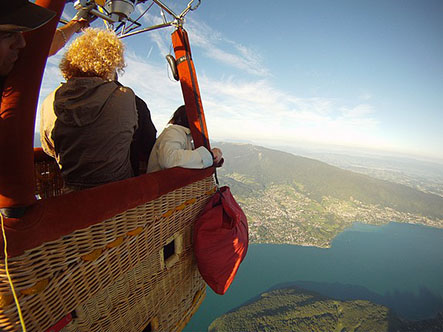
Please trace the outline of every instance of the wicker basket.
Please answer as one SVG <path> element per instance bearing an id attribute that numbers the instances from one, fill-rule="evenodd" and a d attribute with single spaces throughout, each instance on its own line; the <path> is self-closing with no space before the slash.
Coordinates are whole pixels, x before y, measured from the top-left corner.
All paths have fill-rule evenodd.
<path id="1" fill-rule="evenodd" d="M 9 269 L 16 289 L 28 331 L 45 331 L 61 320 L 73 316 L 72 321 L 61 331 L 101 331 L 180 331 L 197 309 L 205 295 L 205 285 L 199 274 L 192 252 L 192 234 L 193 222 L 215 190 L 214 179 L 210 176 L 119 214 L 114 217 L 35 248 L 9 260 Z M 21 331 L 16 306 L 12 298 L 2 261 L 0 265 L 0 331 Z M 51 197 L 60 193 L 61 179 L 53 165 L 36 165 L 36 170 L 41 173 L 37 178 L 37 193 L 42 197 Z"/>
<path id="2" fill-rule="evenodd" d="M 39 198 L 45 198 L 54 197 L 62 194 L 62 189 L 64 184 L 58 164 L 51 158 L 45 155 L 43 151 L 38 151 L 35 155 L 34 167 L 35 181 L 35 195 Z"/>

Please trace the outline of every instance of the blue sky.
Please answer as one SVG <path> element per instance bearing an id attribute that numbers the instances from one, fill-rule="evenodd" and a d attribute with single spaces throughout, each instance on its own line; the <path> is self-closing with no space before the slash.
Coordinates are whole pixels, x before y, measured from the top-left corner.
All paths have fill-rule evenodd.
<path id="1" fill-rule="evenodd" d="M 202 0 L 200 7 L 187 15 L 185 26 L 189 34 L 210 136 L 215 140 L 247 141 L 269 145 L 327 144 L 348 146 L 360 149 L 373 149 L 443 160 L 443 0 L 416 0 L 302 1 Z M 172 112 L 183 103 L 179 84 L 169 77 L 164 55 L 172 51 L 169 28 L 124 39 L 127 49 L 126 58 L 127 66 L 120 82 L 129 86 L 148 103 L 157 128 L 160 133 Z M 45 97 L 62 79 L 57 68 L 62 52 L 49 59 L 40 96 Z M 188 0 L 164 1 L 178 12 L 185 7 Z M 158 11 L 152 10 L 143 18 L 149 23 L 160 22 Z M 72 4 L 67 4 L 65 17 L 73 17 Z M 101 26 L 101 22 L 96 21 L 93 26 Z"/>

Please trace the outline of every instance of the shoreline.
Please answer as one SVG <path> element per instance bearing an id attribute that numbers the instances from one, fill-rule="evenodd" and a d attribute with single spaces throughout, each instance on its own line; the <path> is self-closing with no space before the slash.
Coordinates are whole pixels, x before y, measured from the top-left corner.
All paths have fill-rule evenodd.
<path id="1" fill-rule="evenodd" d="M 339 236 L 344 233 L 350 230 L 357 225 L 366 226 L 385 226 L 391 224 L 403 224 L 416 226 L 430 228 L 439 229 L 443 229 L 443 225 L 432 226 L 427 224 L 425 224 L 418 222 L 410 222 L 388 221 L 389 222 L 375 224 L 362 221 L 356 221 L 348 226 L 335 235 L 327 245 L 323 246 L 317 244 L 309 243 L 285 242 L 250 242 L 250 244 L 261 244 L 284 245 L 288 245 L 304 247 L 309 248 L 330 249 L 334 240 Z"/>

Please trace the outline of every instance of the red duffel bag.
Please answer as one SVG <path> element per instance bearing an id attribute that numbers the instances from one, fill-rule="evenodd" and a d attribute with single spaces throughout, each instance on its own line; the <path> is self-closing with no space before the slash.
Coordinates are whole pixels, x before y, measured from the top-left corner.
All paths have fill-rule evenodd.
<path id="1" fill-rule="evenodd" d="M 215 293 L 222 295 L 227 291 L 235 276 L 240 264 L 246 255 L 248 246 L 248 226 L 246 216 L 232 195 L 228 186 L 224 186 L 217 191 L 208 203 L 200 216 L 195 223 L 194 234 L 194 251 L 200 273 L 205 281 Z"/>

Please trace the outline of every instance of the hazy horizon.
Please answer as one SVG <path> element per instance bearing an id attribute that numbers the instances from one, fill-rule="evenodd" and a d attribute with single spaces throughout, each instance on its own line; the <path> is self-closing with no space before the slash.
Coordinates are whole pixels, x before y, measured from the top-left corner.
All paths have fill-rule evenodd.
<path id="1" fill-rule="evenodd" d="M 216 139 L 247 140 L 263 145 L 281 146 L 294 144 L 344 146 L 352 150 L 365 149 L 443 161 L 443 133 L 441 129 L 443 104 L 443 3 L 437 0 L 417 1 L 354 1 L 342 0 L 331 3 L 319 1 L 285 1 L 272 8 L 252 1 L 235 2 L 231 0 L 216 2 L 203 0 L 198 10 L 189 13 L 185 23 L 190 40 L 210 136 Z M 170 38 L 171 28 L 125 38 L 127 66 L 120 82 L 130 87 L 147 102 L 157 129 L 160 133 L 173 111 L 183 102 L 179 83 L 172 80 L 163 56 L 172 51 Z M 40 95 L 40 102 L 63 80 L 57 67 L 64 51 L 60 51 L 56 56 L 49 58 Z M 146 23 L 155 24 L 161 20 L 159 13 L 152 9 L 144 18 Z M 187 5 L 183 2 L 164 1 L 178 12 Z M 71 3 L 66 5 L 64 18 L 68 19 L 75 14 Z M 102 27 L 101 20 L 95 20 L 93 27 Z"/>

